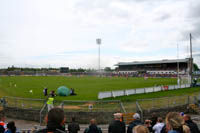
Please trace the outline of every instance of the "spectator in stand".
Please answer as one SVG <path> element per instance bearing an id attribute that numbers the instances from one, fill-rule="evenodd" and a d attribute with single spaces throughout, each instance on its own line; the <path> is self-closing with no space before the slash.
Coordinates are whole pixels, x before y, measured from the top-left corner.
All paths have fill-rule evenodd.
<path id="1" fill-rule="evenodd" d="M 4 133 L 4 132 L 7 127 L 6 126 L 5 119 L 5 115 L 2 111 L 2 113 L 0 113 L 0 133 Z"/>
<path id="2" fill-rule="evenodd" d="M 166 123 L 161 130 L 160 133 L 167 133 L 168 131 L 166 127 Z"/>
<path id="3" fill-rule="evenodd" d="M 157 121 L 157 125 L 156 123 L 153 127 L 154 132 L 156 133 L 160 133 L 162 129 L 164 126 L 163 119 L 160 117 L 158 117 Z"/>
<path id="4" fill-rule="evenodd" d="M 127 133 L 132 133 L 133 128 L 138 125 L 142 125 L 142 123 L 140 119 L 140 115 L 137 113 L 136 112 L 133 116 L 133 120 L 134 119 L 129 125 L 127 131 Z"/>
<path id="5" fill-rule="evenodd" d="M 90 122 L 89 128 L 86 128 L 84 132 L 85 133 L 102 133 L 102 132 L 101 128 L 98 127 L 95 119 L 91 119 Z"/>
<path id="6" fill-rule="evenodd" d="M 6 129 L 5 133 L 16 133 L 16 127 L 14 121 L 10 121 L 7 125 L 7 131 Z"/>
<path id="7" fill-rule="evenodd" d="M 145 121 L 144 125 L 148 128 L 149 132 L 153 132 L 152 125 L 151 124 L 151 120 L 145 120 Z"/>
<path id="8" fill-rule="evenodd" d="M 177 112 L 169 112 L 167 115 L 165 120 L 166 124 L 166 128 L 168 133 L 183 133 L 183 129 L 184 121 L 182 116 Z"/>
<path id="9" fill-rule="evenodd" d="M 4 133 L 5 129 L 4 127 L 0 125 L 0 133 Z"/>
<path id="10" fill-rule="evenodd" d="M 119 120 L 121 119 L 122 116 L 121 113 L 115 113 L 114 116 L 114 121 L 109 125 L 108 129 L 108 133 L 125 133 L 126 131 L 126 127 L 124 122 Z"/>
<path id="11" fill-rule="evenodd" d="M 78 123 L 76 122 L 75 121 L 75 117 L 73 117 L 71 118 L 71 122 L 68 126 L 68 129 L 69 133 L 78 133 L 79 130 L 80 132 L 80 127 Z"/>
<path id="12" fill-rule="evenodd" d="M 153 116 L 149 119 L 152 121 L 151 125 L 152 123 L 152 128 L 157 122 L 157 118 L 158 118 L 155 112 L 154 113 L 153 112 L 151 116 Z"/>
<path id="13" fill-rule="evenodd" d="M 66 120 L 64 115 L 64 111 L 60 108 L 52 108 L 48 113 L 47 118 L 46 116 L 46 121 L 47 125 L 46 128 L 38 131 L 35 133 L 49 133 L 47 132 L 56 133 L 66 133 L 65 130 L 65 120 Z"/>
<path id="14" fill-rule="evenodd" d="M 120 121 L 123 122 L 124 122 L 123 113 L 122 114 L 119 108 L 116 112 L 116 113 L 120 113 L 121 115 Z"/>
<path id="15" fill-rule="evenodd" d="M 191 133 L 200 133 L 200 131 L 196 123 L 194 123 L 191 119 L 190 115 L 185 114 L 183 117 L 184 120 L 186 125 L 190 128 Z"/>
<path id="16" fill-rule="evenodd" d="M 135 133 L 150 133 L 147 127 L 143 125 L 138 125 L 134 127 L 132 132 Z"/>

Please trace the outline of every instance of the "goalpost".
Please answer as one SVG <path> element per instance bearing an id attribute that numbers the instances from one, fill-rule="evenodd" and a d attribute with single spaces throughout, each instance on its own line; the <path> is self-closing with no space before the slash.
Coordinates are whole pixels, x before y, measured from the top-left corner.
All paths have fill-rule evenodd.
<path id="1" fill-rule="evenodd" d="M 191 84 L 191 76 L 189 75 L 182 75 L 178 76 L 180 77 L 180 84 Z"/>

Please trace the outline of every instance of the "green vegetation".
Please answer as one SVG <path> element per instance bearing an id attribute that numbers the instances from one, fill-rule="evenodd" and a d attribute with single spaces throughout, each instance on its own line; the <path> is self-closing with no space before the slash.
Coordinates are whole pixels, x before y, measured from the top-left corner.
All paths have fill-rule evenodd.
<path id="1" fill-rule="evenodd" d="M 56 91 L 59 86 L 66 86 L 70 88 L 74 88 L 77 95 L 75 96 L 71 96 L 63 97 L 59 96 L 54 99 L 59 100 L 97 100 L 98 92 L 103 91 L 119 90 L 128 89 L 139 88 L 150 87 L 154 86 L 176 84 L 176 79 L 172 78 L 150 78 L 146 80 L 143 78 L 131 78 L 127 79 L 123 77 L 111 77 L 113 78 L 105 77 L 96 77 L 92 76 L 78 77 L 74 76 L 70 77 L 56 76 L 14 76 L 6 77 L 0 77 L 0 96 L 11 96 L 29 98 L 33 98 L 44 99 L 46 98 L 43 94 L 44 87 L 47 87 L 49 93 L 52 89 Z M 189 89 L 184 89 L 172 91 L 159 92 L 155 93 L 143 94 L 133 95 L 129 96 L 112 98 L 107 98 L 110 100 L 112 99 L 126 101 L 134 101 L 137 99 L 147 98 L 151 98 L 176 95 L 188 94 L 197 92 L 199 88 L 191 88 Z M 32 93 L 29 91 L 32 90 Z"/>

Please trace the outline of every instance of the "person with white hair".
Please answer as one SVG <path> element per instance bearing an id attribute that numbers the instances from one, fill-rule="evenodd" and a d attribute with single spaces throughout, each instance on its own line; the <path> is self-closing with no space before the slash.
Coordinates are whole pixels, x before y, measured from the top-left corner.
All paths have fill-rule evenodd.
<path id="1" fill-rule="evenodd" d="M 108 133 L 125 133 L 126 129 L 125 123 L 122 121 L 121 122 L 121 117 L 122 117 L 121 113 L 117 113 L 113 114 L 114 116 L 114 121 L 109 125 L 108 129 Z"/>
<path id="2" fill-rule="evenodd" d="M 136 112 L 133 116 L 133 120 L 129 125 L 127 131 L 127 133 L 132 133 L 133 128 L 138 125 L 142 125 L 142 123 L 140 119 L 140 115 L 137 113 Z"/>

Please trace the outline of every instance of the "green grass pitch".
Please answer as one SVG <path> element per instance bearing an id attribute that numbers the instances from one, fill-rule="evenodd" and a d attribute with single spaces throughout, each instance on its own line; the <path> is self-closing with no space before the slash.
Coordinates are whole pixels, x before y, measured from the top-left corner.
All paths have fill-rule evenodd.
<path id="1" fill-rule="evenodd" d="M 96 77 L 92 76 L 78 77 L 74 76 L 70 77 L 58 76 L 11 76 L 9 77 L 0 77 L 0 97 L 7 96 L 11 96 L 29 98 L 34 98 L 45 99 L 45 95 L 44 97 L 43 92 L 44 87 L 47 87 L 49 93 L 52 89 L 56 91 L 59 86 L 66 86 L 70 88 L 74 88 L 77 95 L 75 96 L 70 96 L 64 97 L 58 96 L 54 99 L 59 100 L 97 100 L 98 94 L 98 92 L 103 91 L 119 90 L 128 89 L 138 88 L 151 87 L 157 85 L 167 85 L 176 84 L 177 80 L 174 78 L 150 78 L 146 80 L 143 79 L 145 78 L 131 78 L 127 79 L 123 77 Z M 134 100 L 136 98 L 157 97 L 171 94 L 169 93 L 173 91 L 168 91 L 161 94 L 160 92 L 156 93 L 145 94 L 129 96 L 113 98 L 108 98 L 111 99 L 123 100 L 127 101 Z M 188 93 L 197 91 L 198 90 L 194 88 L 189 91 L 185 89 L 181 89 L 182 91 L 178 90 L 174 91 L 173 92 L 177 91 L 177 95 L 179 92 L 184 92 L 184 90 Z M 33 93 L 30 92 L 31 89 Z"/>

